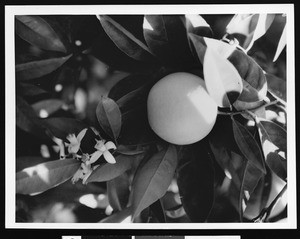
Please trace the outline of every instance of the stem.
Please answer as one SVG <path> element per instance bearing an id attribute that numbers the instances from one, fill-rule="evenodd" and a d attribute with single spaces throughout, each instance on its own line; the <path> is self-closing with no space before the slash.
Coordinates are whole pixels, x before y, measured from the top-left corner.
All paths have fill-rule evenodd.
<path id="1" fill-rule="evenodd" d="M 257 110 L 276 104 L 280 101 L 277 100 L 274 100 L 274 101 L 267 103 L 261 106 L 247 110 L 243 110 L 235 112 L 226 112 L 218 111 L 218 114 L 221 115 L 227 115 L 232 116 L 240 114 L 245 114 L 243 113 L 250 114 L 253 118 L 253 115 L 256 115 L 251 112 L 252 111 Z M 252 110 L 250 111 L 248 110 Z"/>
<path id="2" fill-rule="evenodd" d="M 281 198 L 286 191 L 287 189 L 287 183 L 283 188 L 271 203 L 267 208 L 264 208 L 258 216 L 252 219 L 252 221 L 256 223 L 261 222 L 268 222 L 269 217 L 272 211 L 277 203 Z"/>

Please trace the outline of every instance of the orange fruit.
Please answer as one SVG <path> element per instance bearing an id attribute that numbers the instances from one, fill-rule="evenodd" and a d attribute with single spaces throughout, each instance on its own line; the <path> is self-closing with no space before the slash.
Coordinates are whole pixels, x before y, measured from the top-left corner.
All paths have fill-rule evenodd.
<path id="1" fill-rule="evenodd" d="M 168 75 L 164 77 L 155 84 L 150 91 L 147 102 L 148 117 L 149 123 L 154 132 L 164 140 L 177 145 L 185 145 L 194 143 L 204 138 L 212 129 L 215 123 L 217 115 L 217 106 L 213 99 L 209 95 L 206 90 L 205 84 L 203 79 L 193 74 L 182 72 L 176 72 Z"/>

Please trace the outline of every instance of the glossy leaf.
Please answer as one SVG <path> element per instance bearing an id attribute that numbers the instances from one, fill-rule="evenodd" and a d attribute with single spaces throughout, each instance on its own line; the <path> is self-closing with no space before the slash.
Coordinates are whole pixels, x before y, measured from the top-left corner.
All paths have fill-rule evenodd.
<path id="1" fill-rule="evenodd" d="M 286 24 L 284 28 L 278 44 L 277 47 L 276 52 L 274 56 L 273 61 L 274 63 L 277 60 L 287 43 L 286 28 Z"/>
<path id="2" fill-rule="evenodd" d="M 221 167 L 224 171 L 225 175 L 231 180 L 230 189 L 230 198 L 233 204 L 239 212 L 240 218 L 242 218 L 243 213 L 247 205 L 248 201 L 256 187 L 259 181 L 263 175 L 262 171 L 256 167 L 252 164 L 250 164 L 248 160 L 240 155 L 229 150 L 224 147 L 225 146 L 215 144 L 213 141 L 210 141 L 210 147 L 214 155 L 216 160 Z"/>
<path id="3" fill-rule="evenodd" d="M 35 113 L 31 106 L 22 98 L 18 96 L 17 95 L 16 102 L 16 125 L 23 130 L 36 136 L 44 139 L 49 137 L 45 134 L 45 129 L 42 124 L 42 123 Z"/>
<path id="4" fill-rule="evenodd" d="M 231 152 L 231 162 L 240 180 L 240 184 L 236 181 L 231 185 L 229 191 L 230 191 L 231 199 L 234 205 L 238 205 L 237 209 L 238 209 L 241 219 L 251 197 L 263 175 L 263 173 L 258 168 L 253 165 L 246 159 L 240 155 Z"/>
<path id="5" fill-rule="evenodd" d="M 26 41 L 33 45 L 45 50 L 56 51 L 65 53 L 67 52 L 66 48 L 57 34 L 52 27 L 48 24 L 46 20 L 38 16 L 18 15 L 16 17 L 16 31 L 19 36 Z"/>
<path id="6" fill-rule="evenodd" d="M 179 192 L 184 209 L 189 218 L 193 222 L 204 222 L 207 218 L 209 214 L 213 204 L 214 198 L 214 172 L 211 155 L 209 155 L 208 148 L 208 144 L 202 140 L 201 142 L 190 146 L 188 146 L 184 149 L 183 156 L 180 161 L 177 171 L 177 181 L 179 189 Z"/>
<path id="7" fill-rule="evenodd" d="M 275 17 L 275 14 L 236 14 L 229 23 L 226 28 L 227 33 L 232 34 L 240 34 L 247 38 L 242 42 L 242 44 L 243 48 L 247 51 L 252 47 L 255 41 L 264 35 L 271 25 Z"/>
<path id="8" fill-rule="evenodd" d="M 107 34 L 120 50 L 121 50 L 126 54 L 131 57 L 137 60 L 145 61 L 152 60 L 152 55 L 149 50 L 147 46 L 128 31 L 118 23 L 111 18 L 111 17 L 103 15 L 99 15 L 97 16 L 103 28 Z"/>
<path id="9" fill-rule="evenodd" d="M 116 162 L 115 164 L 111 164 L 107 163 L 95 169 L 88 179 L 86 181 L 87 183 L 92 182 L 103 182 L 111 180 L 121 175 L 122 174 L 132 166 L 133 160 L 136 158 L 132 157 L 123 155 L 120 155 L 116 157 Z"/>
<path id="10" fill-rule="evenodd" d="M 287 90 L 286 88 L 287 84 L 285 80 L 283 80 L 283 79 L 271 74 L 265 74 L 268 85 L 268 90 L 272 93 L 274 94 L 281 99 L 285 101 L 286 101 L 286 96 Z"/>
<path id="11" fill-rule="evenodd" d="M 286 158 L 287 148 L 287 132 L 283 128 L 276 124 L 271 121 L 266 120 L 261 118 L 257 118 L 256 121 L 261 142 L 266 163 L 274 173 L 276 173 L 281 179 L 286 180 L 287 174 L 287 162 Z"/>
<path id="12" fill-rule="evenodd" d="M 132 207 L 128 207 L 123 210 L 115 213 L 101 220 L 99 223 L 131 223 L 132 215 L 131 217 L 132 211 Z"/>
<path id="13" fill-rule="evenodd" d="M 266 97 L 267 91 L 267 82 L 263 71 L 259 65 L 250 57 L 243 52 L 236 49 L 228 58 L 228 59 L 235 67 L 239 73 L 243 80 L 243 90 L 241 94 L 238 99 L 239 101 L 250 102 L 254 102 L 262 100 Z"/>
<path id="14" fill-rule="evenodd" d="M 49 161 L 49 158 L 45 158 L 38 156 L 26 156 L 22 157 L 17 157 L 16 160 L 16 172 L 20 171 L 26 168 L 34 166 L 41 163 L 45 163 L 45 162 Z"/>
<path id="15" fill-rule="evenodd" d="M 16 193 L 25 194 L 34 194 L 43 192 L 60 184 L 64 182 L 73 176 L 80 166 L 80 162 L 75 159 L 66 159 L 64 160 L 57 160 L 44 163 L 36 165 L 32 167 L 26 168 L 16 174 Z"/>
<path id="16" fill-rule="evenodd" d="M 213 39 L 197 36 L 193 34 L 189 34 L 190 39 L 192 40 L 193 44 L 198 56 L 199 60 L 203 63 L 207 45 L 210 49 L 214 49 L 216 51 L 222 56 L 230 61 L 234 66 L 239 73 L 242 78 L 243 84 L 243 90 L 239 98 L 240 102 L 241 101 L 251 102 L 261 100 L 265 97 L 267 89 L 266 79 L 265 78 L 262 69 L 256 64 L 254 60 L 241 51 L 235 49 L 235 47 L 221 41 Z"/>
<path id="17" fill-rule="evenodd" d="M 36 113 L 38 115 L 42 118 L 43 118 L 47 117 L 61 108 L 64 104 L 64 102 L 58 99 L 46 99 L 48 100 L 44 100 L 34 103 L 32 106 L 32 107 Z"/>
<path id="18" fill-rule="evenodd" d="M 225 58 L 224 58 L 208 46 L 204 58 L 203 70 L 205 83 L 208 93 L 212 97 L 219 107 L 230 107 L 231 104 L 234 103 L 241 93 L 243 89 L 243 85 L 242 80 L 239 74 L 233 65 Z"/>
<path id="19" fill-rule="evenodd" d="M 140 168 L 138 170 L 133 181 L 131 194 L 133 210 L 133 218 L 139 215 L 143 210 L 162 197 L 166 192 L 173 178 L 177 164 L 177 157 L 176 148 L 172 145 L 170 145 L 167 150 L 163 150 L 155 154 Z"/>
<path id="20" fill-rule="evenodd" d="M 61 139 L 65 140 L 67 135 L 72 134 L 77 134 L 82 130 L 87 127 L 84 123 L 78 120 L 70 118 L 58 117 L 55 117 L 51 118 L 41 119 L 46 128 L 55 136 Z"/>
<path id="21" fill-rule="evenodd" d="M 32 84 L 22 83 L 19 85 L 21 86 L 21 90 L 20 90 L 22 95 L 29 96 L 35 96 L 43 94 L 47 94 L 48 92 L 45 90 L 37 86 Z"/>
<path id="22" fill-rule="evenodd" d="M 126 206 L 127 205 L 130 191 L 129 190 L 129 179 L 127 175 L 123 174 L 109 181 L 107 181 L 107 190 L 108 198 L 110 206 L 115 210 L 113 211 L 119 211 L 123 210 Z"/>
<path id="23" fill-rule="evenodd" d="M 152 204 L 150 206 L 150 211 L 152 215 L 153 213 L 154 218 L 160 223 L 166 223 L 166 218 L 163 206 L 160 198 L 159 200 L 158 200 Z"/>
<path id="24" fill-rule="evenodd" d="M 202 36 L 207 36 L 211 37 L 213 34 L 212 30 L 209 25 L 201 15 L 195 14 L 186 14 L 185 16 L 186 24 L 186 28 L 188 33 L 191 33 Z"/>
<path id="25" fill-rule="evenodd" d="M 100 101 L 96 109 L 96 115 L 99 123 L 102 128 L 110 137 L 116 141 L 120 133 L 121 129 L 121 113 L 119 108 L 115 101 L 109 98 L 105 97 L 102 96 Z"/>
<path id="26" fill-rule="evenodd" d="M 48 74 L 54 71 L 64 64 L 72 55 L 68 55 L 68 56 L 56 58 L 52 58 L 43 60 L 29 62 L 16 65 L 16 75 L 17 79 L 24 81 L 25 80 L 29 80 L 38 78 Z"/>
<path id="27" fill-rule="evenodd" d="M 143 27 L 144 31 L 144 37 L 148 46 L 153 54 L 159 58 L 163 64 L 174 67 L 174 66 L 178 67 L 189 66 L 193 63 L 193 58 L 191 54 L 189 49 L 189 45 L 188 41 L 186 37 L 186 29 L 183 22 L 181 18 L 184 16 L 176 15 L 145 15 Z"/>
<path id="28" fill-rule="evenodd" d="M 200 62 L 204 63 L 204 57 L 206 50 L 207 46 L 213 49 L 218 52 L 222 56 L 228 59 L 234 66 L 240 75 L 242 79 L 243 85 L 243 90 L 238 99 L 239 101 L 248 102 L 254 102 L 259 101 L 264 99 L 267 93 L 267 84 L 265 76 L 261 68 L 253 59 L 243 52 L 228 44 L 218 40 L 203 37 L 195 35 L 190 33 L 188 35 L 192 42 Z"/>
<path id="29" fill-rule="evenodd" d="M 135 147 L 131 147 L 123 145 L 119 145 L 116 151 L 121 154 L 125 155 L 132 156 L 144 153 L 145 151 L 143 149 L 139 149 Z"/>
<path id="30" fill-rule="evenodd" d="M 263 158 L 262 152 L 254 138 L 248 130 L 240 123 L 234 119 L 232 117 L 232 122 L 234 137 L 237 144 L 239 148 L 243 154 L 247 159 L 249 163 L 256 167 L 260 170 L 265 174 L 266 173 L 265 164 Z"/>
<path id="31" fill-rule="evenodd" d="M 206 50 L 207 47 L 214 50 L 224 58 L 227 59 L 236 49 L 236 47 L 229 44 L 216 39 L 199 36 L 195 34 L 191 33 L 188 33 L 188 36 L 192 43 L 196 52 L 197 56 L 202 64 L 204 63 L 204 57 Z"/>

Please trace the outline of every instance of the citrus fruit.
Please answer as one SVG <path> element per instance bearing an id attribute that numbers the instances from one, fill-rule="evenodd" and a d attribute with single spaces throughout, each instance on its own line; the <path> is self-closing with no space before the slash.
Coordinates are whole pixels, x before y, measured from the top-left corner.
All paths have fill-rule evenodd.
<path id="1" fill-rule="evenodd" d="M 164 77 L 155 84 L 150 91 L 147 102 L 148 117 L 149 123 L 154 132 L 164 140 L 174 144 L 181 145 L 192 144 L 204 138 L 212 129 L 215 123 L 217 115 L 217 106 L 213 99 L 209 95 L 206 90 L 205 84 L 203 79 L 193 74 L 182 72 L 176 72 L 168 75 Z"/>

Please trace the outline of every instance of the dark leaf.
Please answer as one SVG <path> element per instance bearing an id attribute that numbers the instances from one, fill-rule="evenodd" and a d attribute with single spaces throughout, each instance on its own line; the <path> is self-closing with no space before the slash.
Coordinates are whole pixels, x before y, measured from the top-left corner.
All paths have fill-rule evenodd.
<path id="1" fill-rule="evenodd" d="M 64 104 L 64 102 L 58 99 L 46 99 L 48 100 L 43 100 L 33 104 L 32 107 L 36 113 L 38 115 L 42 118 L 46 118 L 47 117 L 61 108 Z"/>
<path id="2" fill-rule="evenodd" d="M 21 94 L 25 96 L 35 96 L 48 93 L 48 92 L 41 88 L 37 86 L 32 84 L 22 83 L 20 84 L 21 88 Z"/>
<path id="3" fill-rule="evenodd" d="M 220 145 L 219 146 L 210 141 L 210 148 L 211 148 L 216 160 L 224 171 L 227 177 L 231 180 L 230 189 L 230 198 L 233 204 L 236 208 L 239 213 L 241 219 L 242 219 L 243 213 L 247 205 L 248 200 L 256 187 L 258 182 L 263 175 L 262 171 L 256 167 L 249 163 L 249 161 L 240 155 L 233 152 L 229 152 L 224 146 Z"/>
<path id="4" fill-rule="evenodd" d="M 243 91 L 237 100 L 247 102 L 252 102 L 259 101 L 264 99 L 267 93 L 267 82 L 264 74 L 261 68 L 251 57 L 247 55 L 243 52 L 236 49 L 227 59 L 235 66 L 243 80 Z"/>
<path id="5" fill-rule="evenodd" d="M 214 172 L 211 155 L 209 154 L 208 147 L 209 147 L 206 140 L 202 140 L 201 142 L 185 147 L 183 152 L 183 156 L 180 160 L 180 163 L 178 169 L 177 184 L 178 182 L 179 191 L 183 205 L 184 210 L 192 222 L 204 222 L 207 218 L 209 214 L 213 204 L 214 198 Z"/>
<path id="6" fill-rule="evenodd" d="M 59 37 L 52 27 L 42 18 L 37 16 L 16 15 L 16 31 L 19 36 L 26 41 L 33 45 L 41 48 L 45 50 L 55 51 L 62 52 L 66 53 L 67 51 L 64 45 Z"/>
<path id="7" fill-rule="evenodd" d="M 72 55 L 68 55 L 68 56 L 43 60 L 35 61 L 30 62 L 16 65 L 16 75 L 17 79 L 22 80 L 28 80 L 35 79 L 48 74 L 54 71 L 65 63 Z"/>
<path id="8" fill-rule="evenodd" d="M 103 165 L 96 168 L 86 181 L 87 183 L 92 182 L 103 182 L 111 180 L 119 176 L 129 169 L 131 168 L 132 164 L 135 159 L 135 157 L 122 155 L 120 155 L 116 157 L 116 162 L 115 164 L 111 164 L 107 163 Z"/>
<path id="9" fill-rule="evenodd" d="M 99 123 L 102 128 L 110 137 L 116 141 L 119 136 L 121 129 L 121 118 L 122 118 L 120 110 L 118 106 L 115 102 L 115 101 L 109 98 L 105 97 L 102 96 L 100 101 L 96 109 L 96 115 Z"/>
<path id="10" fill-rule="evenodd" d="M 265 159 L 267 164 L 273 172 L 277 174 L 281 179 L 286 180 L 287 174 L 287 162 L 286 158 L 287 152 L 287 135 L 286 130 L 271 121 L 266 120 L 261 118 L 257 118 L 256 121 L 261 142 Z"/>
<path id="11" fill-rule="evenodd" d="M 42 121 L 46 128 L 50 130 L 53 135 L 59 138 L 64 140 L 65 139 L 67 135 L 72 134 L 76 134 L 76 135 L 83 129 L 87 127 L 84 123 L 78 120 L 70 118 L 59 117 L 56 118 L 52 118 L 42 119 Z"/>
<path id="12" fill-rule="evenodd" d="M 160 198 L 159 200 L 158 200 L 152 204 L 150 206 L 150 211 L 157 220 L 160 223 L 164 223 L 166 222 L 166 218 L 163 206 Z"/>
<path id="13" fill-rule="evenodd" d="M 286 101 L 286 81 L 274 75 L 270 74 L 265 74 L 268 85 L 268 90 L 274 94 L 281 99 L 285 101 Z"/>
<path id="14" fill-rule="evenodd" d="M 107 181 L 107 191 L 109 203 L 111 207 L 112 207 L 114 211 L 122 211 L 127 205 L 130 191 L 129 190 L 129 185 L 130 187 L 129 180 L 127 174 L 123 174 L 109 181 Z"/>
<path id="15" fill-rule="evenodd" d="M 128 207 L 123 210 L 115 213 L 110 216 L 103 219 L 98 223 L 115 223 L 130 222 L 131 218 L 132 211 L 132 207 Z"/>
<path id="16" fill-rule="evenodd" d="M 237 209 L 238 209 L 241 219 L 242 217 L 251 196 L 257 186 L 260 179 L 262 178 L 263 174 L 258 168 L 251 164 L 250 164 L 248 160 L 241 156 L 232 152 L 231 153 L 231 162 L 240 180 L 239 184 L 237 180 L 232 183 L 229 190 L 231 195 L 231 199 L 234 205 L 238 205 Z"/>
<path id="17" fill-rule="evenodd" d="M 16 160 L 16 172 L 20 171 L 26 168 L 31 167 L 35 165 L 49 161 L 49 158 L 45 158 L 37 156 L 28 156 L 24 157 L 18 157 Z"/>
<path id="18" fill-rule="evenodd" d="M 136 147 L 131 147 L 123 145 L 119 145 L 117 149 L 117 152 L 124 155 L 132 156 L 144 153 L 145 151 L 142 149 L 140 149 Z"/>
<path id="19" fill-rule="evenodd" d="M 73 176 L 80 166 L 80 162 L 75 159 L 66 159 L 64 160 L 57 160 L 44 163 L 36 165 L 32 167 L 26 168 L 16 174 L 16 193 L 25 194 L 33 194 L 40 193 L 56 186 L 64 182 Z"/>
<path id="20" fill-rule="evenodd" d="M 168 149 L 160 151 L 152 156 L 143 166 L 139 168 L 134 178 L 132 185 L 132 189 L 131 194 L 133 210 L 132 214 L 134 218 L 140 214 L 143 210 L 162 197 L 166 192 L 173 178 L 177 164 L 177 156 L 176 149 L 173 145 L 169 145 Z"/>
<path id="21" fill-rule="evenodd" d="M 193 58 L 191 53 L 189 49 L 189 44 L 186 35 L 186 29 L 184 25 L 184 21 L 183 16 L 177 15 L 145 15 L 144 20 L 143 29 L 144 27 L 144 36 L 147 43 L 152 53 L 156 55 L 165 65 L 169 65 L 179 67 L 181 68 L 185 66 L 190 67 L 193 63 Z"/>
<path id="22" fill-rule="evenodd" d="M 137 60 L 146 61 L 152 60 L 153 58 L 147 46 L 133 35 L 133 34 L 128 31 L 118 23 L 111 18 L 111 17 L 103 15 L 98 15 L 98 18 L 102 26 L 107 34 L 120 50 L 121 50 L 129 56 Z"/>
<path id="23" fill-rule="evenodd" d="M 286 32 L 286 24 L 283 30 L 282 34 L 278 43 L 275 55 L 273 59 L 273 62 L 275 62 L 278 58 L 285 47 L 287 43 Z"/>
<path id="24" fill-rule="evenodd" d="M 252 47 L 255 41 L 264 35 L 271 25 L 275 17 L 275 14 L 236 14 L 227 26 L 226 31 L 230 34 L 239 34 L 244 36 L 245 40 L 241 43 L 243 47 L 247 51 Z"/>
<path id="25" fill-rule="evenodd" d="M 203 36 L 212 37 L 213 33 L 212 30 L 209 25 L 202 16 L 201 16 L 197 14 L 186 14 L 185 16 L 186 24 L 186 28 L 188 33 L 192 33 L 196 35 Z"/>
<path id="26" fill-rule="evenodd" d="M 16 103 L 16 122 L 17 126 L 23 130 L 32 134 L 40 138 L 45 139 L 49 137 L 45 134 L 45 130 L 40 120 L 35 113 L 31 106 L 19 96 L 17 96 Z"/>
<path id="27" fill-rule="evenodd" d="M 235 140 L 240 150 L 247 159 L 249 163 L 256 167 L 260 170 L 265 174 L 266 172 L 265 165 L 263 157 L 261 150 L 259 146 L 252 135 L 251 134 L 247 129 L 247 128 L 233 118 L 232 119 L 233 132 L 234 134 Z"/>

